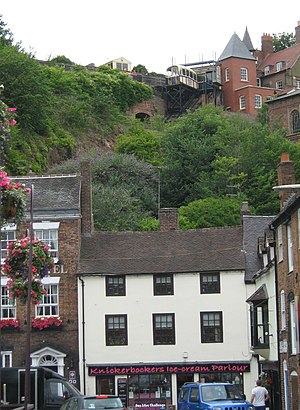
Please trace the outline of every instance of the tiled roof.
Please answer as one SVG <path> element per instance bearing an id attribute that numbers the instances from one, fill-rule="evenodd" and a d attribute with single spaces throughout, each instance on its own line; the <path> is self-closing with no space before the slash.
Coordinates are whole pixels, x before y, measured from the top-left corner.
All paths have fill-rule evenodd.
<path id="1" fill-rule="evenodd" d="M 218 228 L 211 228 L 183 231 L 179 230 L 166 232 L 121 232 L 117 233 L 107 232 L 96 232 L 89 237 L 82 237 L 81 251 L 78 274 L 130 274 L 192 272 L 222 270 L 244 270 L 245 264 L 244 255 L 242 251 L 242 227 L 238 227 Z"/>
<path id="2" fill-rule="evenodd" d="M 255 60 L 255 59 L 244 43 L 240 39 L 236 33 L 234 33 L 228 43 L 218 60 L 219 61 L 221 61 L 231 57 L 233 57 L 251 60 Z"/>
<path id="3" fill-rule="evenodd" d="M 268 229 L 270 224 L 275 216 L 257 216 L 245 215 L 243 218 L 243 247 L 245 255 L 245 281 L 251 281 L 255 273 L 259 271 L 261 267 L 260 260 L 258 254 L 258 239 L 264 236 L 265 229 Z"/>
<path id="4" fill-rule="evenodd" d="M 42 218 L 53 217 L 59 218 L 64 217 L 80 217 L 80 193 L 81 179 L 80 175 L 75 174 L 73 175 L 58 175 L 36 176 L 16 177 L 10 178 L 16 181 L 20 181 L 27 187 L 31 188 L 33 184 L 33 202 L 34 216 Z M 28 206 L 30 203 L 30 195 L 28 198 Z"/>
<path id="5" fill-rule="evenodd" d="M 286 63 L 284 69 L 288 69 L 292 67 L 299 58 L 300 54 L 300 43 L 293 46 L 277 52 L 275 53 L 270 54 L 263 59 L 257 67 L 258 70 L 263 70 L 267 66 L 275 66 L 277 62 L 281 62 L 281 61 Z"/>

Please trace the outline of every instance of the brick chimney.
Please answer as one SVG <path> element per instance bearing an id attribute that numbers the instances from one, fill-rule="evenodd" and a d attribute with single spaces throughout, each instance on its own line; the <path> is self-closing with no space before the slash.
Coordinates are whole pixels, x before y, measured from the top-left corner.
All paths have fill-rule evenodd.
<path id="1" fill-rule="evenodd" d="M 249 209 L 249 206 L 247 201 L 243 201 L 241 205 L 240 218 L 241 226 L 243 223 L 243 216 L 246 215 L 251 215 L 251 213 Z"/>
<path id="2" fill-rule="evenodd" d="M 277 168 L 278 182 L 278 186 L 285 185 L 291 185 L 295 184 L 295 171 L 294 162 L 289 159 L 289 153 L 285 152 L 281 154 L 281 160 Z M 294 191 L 292 189 L 290 190 L 279 191 L 280 203 L 280 204 L 281 209 L 288 198 L 289 198 Z"/>
<path id="3" fill-rule="evenodd" d="M 159 213 L 159 217 L 160 231 L 165 232 L 175 230 L 179 230 L 179 224 L 178 209 L 176 208 L 161 208 Z"/>
<path id="4" fill-rule="evenodd" d="M 81 170 L 81 217 L 82 215 L 81 224 L 81 232 L 84 236 L 84 234 L 91 234 L 94 229 L 93 223 L 92 204 L 92 185 L 91 168 L 90 161 L 85 160 L 81 162 L 80 166 Z"/>
<path id="5" fill-rule="evenodd" d="M 297 25 L 298 24 L 296 28 L 295 26 L 295 36 L 296 44 L 299 44 L 300 42 L 300 21 L 298 21 Z"/>
<path id="6" fill-rule="evenodd" d="M 273 53 L 273 48 L 272 41 L 273 39 L 271 35 L 267 34 L 263 34 L 263 35 L 261 38 L 261 46 L 262 52 L 264 56 L 264 57 L 268 55 Z"/>

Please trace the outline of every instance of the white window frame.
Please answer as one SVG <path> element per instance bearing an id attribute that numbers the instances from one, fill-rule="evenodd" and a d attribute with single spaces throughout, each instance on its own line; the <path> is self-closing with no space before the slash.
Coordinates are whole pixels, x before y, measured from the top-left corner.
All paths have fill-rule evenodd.
<path id="1" fill-rule="evenodd" d="M 33 223 L 34 237 L 37 237 L 43 242 L 49 246 L 51 255 L 53 258 L 54 264 L 55 262 L 56 264 L 59 259 L 59 253 L 58 232 L 60 223 L 58 222 L 54 222 L 45 221 L 41 222 Z M 53 236 L 54 233 L 54 238 Z"/>
<path id="2" fill-rule="evenodd" d="M 283 230 L 282 229 L 282 225 L 279 225 L 277 230 L 277 234 L 278 252 L 278 260 L 279 262 L 283 261 L 283 239 L 282 234 Z"/>
<path id="3" fill-rule="evenodd" d="M 246 99 L 244 95 L 243 95 L 239 97 L 239 100 L 240 110 L 242 110 L 246 109 Z"/>
<path id="4" fill-rule="evenodd" d="M 227 66 L 225 69 L 225 81 L 229 81 L 230 79 L 230 74 L 229 69 Z"/>
<path id="5" fill-rule="evenodd" d="M 270 73 L 270 66 L 266 66 L 265 68 L 264 66 L 264 75 L 266 75 Z"/>
<path id="6" fill-rule="evenodd" d="M 283 66 L 283 62 L 281 61 L 279 62 L 277 62 L 276 65 L 276 72 L 278 72 L 282 70 Z"/>
<path id="7" fill-rule="evenodd" d="M 255 94 L 255 108 L 261 108 L 262 106 L 262 96 L 258 94 Z"/>
<path id="8" fill-rule="evenodd" d="M 8 224 L 10 225 L 6 225 L 1 228 L 1 264 L 5 263 L 4 262 L 5 257 L 7 256 L 7 252 L 6 250 L 8 243 L 13 242 L 16 240 L 16 224 Z M 6 235 L 5 236 L 5 238 L 3 241 L 2 236 Z"/>
<path id="9" fill-rule="evenodd" d="M 276 80 L 275 87 L 277 89 L 283 89 L 283 84 L 282 80 L 278 80 L 277 82 Z"/>
<path id="10" fill-rule="evenodd" d="M 286 328 L 286 310 L 285 295 L 285 291 L 283 290 L 282 289 L 280 295 L 280 299 L 281 317 L 281 330 L 285 330 Z"/>
<path id="11" fill-rule="evenodd" d="M 42 284 L 44 288 L 53 289 L 56 285 L 57 292 L 52 295 L 51 291 L 49 296 L 49 294 L 43 296 L 41 302 L 35 306 L 35 317 L 59 317 L 59 287 L 60 277 L 46 277 L 42 279 Z M 50 297 L 50 301 L 46 300 Z M 55 300 L 51 300 L 53 296 L 54 299 Z"/>
<path id="12" fill-rule="evenodd" d="M 1 367 L 5 368 L 12 367 L 12 351 L 1 351 L 1 358 L 0 363 Z"/>
<path id="13" fill-rule="evenodd" d="M 294 299 L 290 301 L 290 324 L 291 338 L 290 336 L 291 344 L 291 354 L 295 355 L 299 352 L 299 348 L 298 329 L 298 319 L 297 304 L 296 304 Z"/>
<path id="14" fill-rule="evenodd" d="M 16 302 L 15 298 L 9 298 L 9 292 L 6 288 L 8 278 L 4 277 L 1 277 L 0 295 L 1 299 L 1 305 L 0 318 L 3 319 L 15 319 L 17 318 L 16 313 Z M 4 314 L 4 311 L 7 311 L 7 314 Z M 5 299 L 7 303 L 3 303 Z"/>
<path id="15" fill-rule="evenodd" d="M 296 80 L 296 89 L 300 89 L 300 80 Z"/>
<path id="16" fill-rule="evenodd" d="M 289 273 L 293 271 L 293 242 L 292 233 L 291 222 L 288 222 L 286 226 L 287 234 L 287 245 L 288 263 L 288 271 Z"/>
<path id="17" fill-rule="evenodd" d="M 240 69 L 241 81 L 248 81 L 248 69 L 245 67 L 241 67 Z"/>

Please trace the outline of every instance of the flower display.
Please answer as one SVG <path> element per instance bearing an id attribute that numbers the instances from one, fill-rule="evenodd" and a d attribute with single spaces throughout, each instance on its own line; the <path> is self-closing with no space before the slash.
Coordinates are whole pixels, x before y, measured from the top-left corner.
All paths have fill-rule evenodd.
<path id="1" fill-rule="evenodd" d="M 3 268 L 3 273 L 10 278 L 7 283 L 7 288 L 10 297 L 18 298 L 23 302 L 27 301 L 28 293 L 28 288 L 30 257 L 30 246 L 32 243 L 31 287 L 31 295 L 30 295 L 32 303 L 37 304 L 41 301 L 43 296 L 46 292 L 42 285 L 41 279 L 48 275 L 54 266 L 54 263 L 50 253 L 50 248 L 44 243 L 37 238 L 31 241 L 29 237 L 24 237 L 8 244 L 7 249 L 7 255 L 4 261 Z"/>
<path id="2" fill-rule="evenodd" d="M 25 185 L 19 182 L 14 182 L 8 177 L 6 172 L 0 167 L 0 180 L 1 198 L 0 215 L 3 223 L 20 222 L 25 216 L 28 193 L 30 193 L 30 188 L 26 188 Z"/>
<path id="3" fill-rule="evenodd" d="M 11 319 L 7 318 L 9 319 L 1 319 L 0 322 L 0 328 L 3 329 L 16 329 L 20 327 L 20 324 L 18 320 L 16 319 Z"/>
<path id="4" fill-rule="evenodd" d="M 60 317 L 37 317 L 33 319 L 31 323 L 32 328 L 35 328 L 41 330 L 49 328 L 57 328 L 61 326 L 62 326 L 62 321 Z"/>

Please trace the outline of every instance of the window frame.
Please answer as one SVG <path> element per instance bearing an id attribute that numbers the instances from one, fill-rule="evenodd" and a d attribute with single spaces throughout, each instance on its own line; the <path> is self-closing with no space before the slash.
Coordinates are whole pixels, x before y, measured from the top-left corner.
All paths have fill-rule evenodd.
<path id="1" fill-rule="evenodd" d="M 269 313 L 268 302 L 267 298 L 262 300 L 256 300 L 251 303 L 251 309 L 250 307 L 251 315 L 251 339 L 252 347 L 257 348 L 269 348 Z"/>
<path id="2" fill-rule="evenodd" d="M 299 111 L 295 109 L 293 109 L 290 115 L 291 125 L 292 132 L 293 134 L 298 133 L 300 132 L 300 118 Z"/>
<path id="3" fill-rule="evenodd" d="M 282 225 L 279 225 L 277 229 L 277 234 L 278 252 L 278 261 L 281 262 L 283 261 L 283 232 Z"/>
<path id="4" fill-rule="evenodd" d="M 239 98 L 239 102 L 240 110 L 245 110 L 246 108 L 246 97 L 243 95 L 242 94 Z"/>
<path id="5" fill-rule="evenodd" d="M 15 242 L 17 238 L 16 235 L 16 224 L 9 224 L 2 227 L 1 228 L 0 238 L 1 242 L 1 266 L 3 264 L 5 259 L 7 255 L 7 247 L 8 243 L 13 242 Z M 3 254 L 4 257 L 2 257 Z"/>
<path id="6" fill-rule="evenodd" d="M 221 311 L 204 311 L 200 312 L 200 317 L 201 339 L 201 343 L 222 343 L 224 342 L 223 321 L 223 312 Z M 213 315 L 213 319 L 214 323 L 219 320 L 219 326 L 205 326 L 205 322 L 207 322 L 207 319 L 205 319 L 206 314 L 208 317 L 208 324 L 211 320 L 208 316 Z M 215 333 L 214 338 L 210 337 L 210 334 L 206 334 L 205 329 L 208 329 L 209 327 L 209 332 L 212 333 L 211 330 L 219 330 L 219 337 L 215 337 L 218 335 L 214 332 Z M 219 316 L 218 318 L 216 317 Z"/>
<path id="7" fill-rule="evenodd" d="M 248 69 L 245 67 L 241 67 L 240 70 L 240 80 L 243 82 L 247 82 L 248 80 Z"/>
<path id="8" fill-rule="evenodd" d="M 126 296 L 126 279 L 125 275 L 107 275 L 105 276 L 106 288 L 106 296 L 109 297 L 122 296 Z M 111 281 L 114 283 L 109 283 Z"/>
<path id="9" fill-rule="evenodd" d="M 293 239 L 292 232 L 291 221 L 290 221 L 286 223 L 287 242 L 287 250 L 288 268 L 288 273 L 291 273 L 293 270 Z"/>
<path id="10" fill-rule="evenodd" d="M 255 94 L 255 107 L 256 109 L 260 109 L 262 106 L 262 102 L 263 100 L 261 95 L 259 94 Z"/>
<path id="11" fill-rule="evenodd" d="M 51 291 L 46 293 L 48 294 L 42 296 L 42 299 L 39 304 L 35 306 L 35 317 L 59 317 L 59 287 L 60 277 L 46 277 L 42 279 L 43 288 Z M 54 292 L 55 286 L 56 288 L 56 292 Z M 46 300 L 49 299 L 49 301 Z"/>
<path id="12" fill-rule="evenodd" d="M 50 249 L 49 250 L 55 264 L 59 259 L 59 228 L 60 222 L 53 222 L 45 221 L 43 222 L 33 222 L 34 237 L 36 237 L 41 241 L 48 245 Z M 51 232 L 56 234 L 55 238 L 51 237 Z M 47 233 L 49 237 L 44 237 L 46 233 Z"/>
<path id="13" fill-rule="evenodd" d="M 220 276 L 220 272 L 201 272 L 200 275 L 200 294 L 220 294 L 221 292 Z M 204 278 L 205 276 L 209 277 L 209 276 L 213 279 L 214 276 L 218 280 L 207 281 L 205 287 Z M 210 286 L 210 284 L 217 284 L 214 286 Z M 206 287 L 211 289 L 210 290 L 205 289 Z"/>
<path id="14" fill-rule="evenodd" d="M 280 303 L 281 321 L 281 330 L 286 330 L 286 308 L 285 295 L 285 291 L 283 290 L 281 290 L 280 297 Z"/>
<path id="15" fill-rule="evenodd" d="M 152 313 L 153 331 L 153 345 L 176 345 L 175 334 L 175 313 Z M 158 323 L 158 318 L 161 325 L 165 323 L 165 326 L 160 326 L 159 329 L 157 325 Z M 171 326 L 167 325 L 171 324 Z"/>
<path id="16" fill-rule="evenodd" d="M 106 346 L 124 346 L 128 345 L 128 333 L 127 314 L 109 314 L 105 316 L 105 334 Z M 113 326 L 119 325 L 110 329 L 109 326 L 110 318 L 112 321 Z M 120 326 L 123 325 L 123 327 Z"/>
<path id="17" fill-rule="evenodd" d="M 225 80 L 226 82 L 230 81 L 230 71 L 228 67 L 226 67 L 225 70 Z"/>
<path id="18" fill-rule="evenodd" d="M 154 296 L 159 296 L 174 295 L 174 275 L 172 274 L 154 274 L 153 277 L 153 292 Z M 164 280 L 165 278 L 166 282 L 157 283 L 158 278 L 159 279 Z"/>
<path id="19" fill-rule="evenodd" d="M 12 367 L 12 351 L 4 350 L 2 351 L 0 351 L 0 364 L 2 368 L 7 368 Z"/>
<path id="20" fill-rule="evenodd" d="M 17 317 L 16 304 L 16 299 L 14 298 L 10 298 L 9 296 L 9 292 L 6 288 L 8 278 L 4 277 L 1 277 L 0 288 L 1 305 L 0 316 L 1 319 L 16 319 Z M 7 311 L 7 314 L 4 314 L 4 311 Z"/>
<path id="21" fill-rule="evenodd" d="M 283 89 L 283 81 L 281 80 L 277 80 L 275 84 L 275 88 L 278 89 Z"/>

